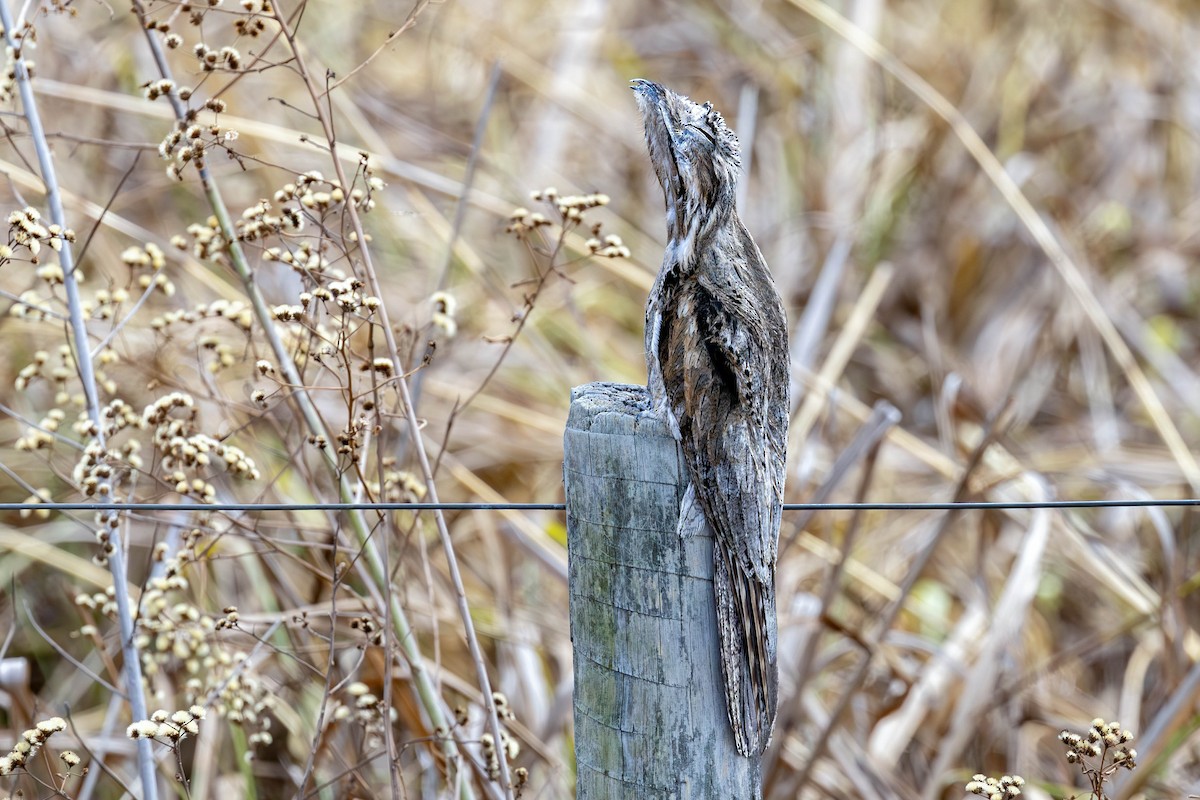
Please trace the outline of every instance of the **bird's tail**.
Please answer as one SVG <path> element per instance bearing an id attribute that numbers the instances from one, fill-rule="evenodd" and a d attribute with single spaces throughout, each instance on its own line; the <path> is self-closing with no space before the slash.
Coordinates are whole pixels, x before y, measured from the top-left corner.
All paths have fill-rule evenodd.
<path id="1" fill-rule="evenodd" d="M 770 740 L 776 715 L 778 687 L 777 658 L 777 625 L 774 583 L 764 584 L 741 568 L 736 557 L 718 538 L 714 545 L 714 585 L 720 647 L 720 656 L 728 714 L 738 752 L 744 756 L 757 756 L 762 754 Z"/>

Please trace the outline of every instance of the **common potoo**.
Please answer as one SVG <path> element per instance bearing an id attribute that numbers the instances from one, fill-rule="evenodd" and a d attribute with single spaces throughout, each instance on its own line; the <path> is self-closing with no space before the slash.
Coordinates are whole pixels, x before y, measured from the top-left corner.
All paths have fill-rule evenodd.
<path id="1" fill-rule="evenodd" d="M 656 83 L 635 79 L 633 86 L 642 115 L 650 157 L 665 195 L 668 245 L 646 309 L 646 346 L 649 391 L 656 410 L 681 443 L 691 483 L 684 505 L 696 501 L 714 533 L 714 588 L 727 710 L 738 752 L 748 756 L 761 754 L 769 742 L 777 708 L 777 637 L 775 570 L 784 484 L 789 400 L 789 364 L 784 307 L 759 249 L 735 211 L 735 190 L 741 167 L 738 139 L 708 102 L 700 105 Z"/>

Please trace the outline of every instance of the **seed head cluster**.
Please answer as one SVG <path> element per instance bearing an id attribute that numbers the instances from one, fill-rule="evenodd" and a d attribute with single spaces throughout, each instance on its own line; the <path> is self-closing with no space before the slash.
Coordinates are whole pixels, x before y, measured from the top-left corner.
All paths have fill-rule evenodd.
<path id="1" fill-rule="evenodd" d="M 481 751 L 491 779 L 496 781 L 499 777 L 499 755 L 494 738 L 491 733 L 485 733 L 480 736 Z M 498 717 L 501 721 L 508 722 L 516 720 L 516 716 L 511 707 L 505 694 L 496 690 L 493 694 L 493 700 Z M 500 732 L 500 746 L 507 761 L 512 762 L 520 754 L 520 743 L 503 728 Z M 520 787 L 527 779 L 527 775 L 513 774 L 514 782 Z"/>
<path id="2" fill-rule="evenodd" d="M 373 169 L 368 159 L 364 157 L 362 164 L 365 180 L 365 186 L 352 188 L 348 193 L 330 179 L 326 179 L 320 171 L 312 170 L 298 175 L 294 183 L 287 183 L 273 195 L 276 202 L 281 203 L 296 201 L 304 209 L 315 212 L 325 212 L 345 203 L 348 198 L 355 208 L 367 213 L 376 207 L 371 194 L 386 187 L 381 179 L 373 175 Z"/>
<path id="3" fill-rule="evenodd" d="M 205 477 L 210 468 L 220 464 L 228 475 L 255 482 L 261 476 L 253 460 L 240 448 L 228 442 L 215 438 L 199 429 L 198 413 L 192 396 L 182 392 L 172 392 L 147 407 L 142 415 L 144 426 L 153 429 L 153 441 L 161 457 L 160 464 L 167 482 L 177 493 L 209 502 L 216 496 L 215 486 Z"/>
<path id="4" fill-rule="evenodd" d="M 334 719 L 349 721 L 361 726 L 366 746 L 373 749 L 382 746 L 385 740 L 385 717 L 393 724 L 398 720 L 398 714 L 395 707 L 388 708 L 386 715 L 384 705 L 380 697 L 374 693 L 369 685 L 357 680 L 345 687 L 345 698 L 343 702 L 335 702 L 332 713 Z"/>
<path id="5" fill-rule="evenodd" d="M 149 719 L 137 721 L 129 725 L 126 732 L 130 739 L 153 739 L 174 745 L 178 743 L 188 736 L 197 736 L 199 732 L 199 721 L 205 718 L 206 712 L 203 706 L 193 705 L 188 709 L 171 712 L 161 709 L 154 712 Z"/>
<path id="6" fill-rule="evenodd" d="M 209 303 L 200 303 L 190 309 L 179 309 L 167 312 L 151 320 L 150 326 L 153 330 L 164 331 L 178 323 L 195 324 L 203 320 L 225 320 L 233 324 L 238 333 L 247 334 L 253 329 L 253 313 L 251 308 L 241 301 L 220 299 Z"/>
<path id="7" fill-rule="evenodd" d="M 266 247 L 263 252 L 263 260 L 268 261 L 277 261 L 288 265 L 300 273 L 320 273 L 329 267 L 329 263 L 323 254 L 321 246 L 308 241 L 303 241 L 293 247 L 288 248 L 277 246 Z"/>
<path id="8" fill-rule="evenodd" d="M 229 477 L 252 481 L 259 480 L 260 474 L 252 458 L 232 442 L 214 437 L 200 429 L 199 415 L 191 395 L 173 391 L 152 403 L 139 413 L 130 404 L 119 398 L 114 399 L 101 409 L 99 425 L 86 411 L 80 411 L 73 432 L 90 439 L 82 448 L 72 472 L 74 483 L 85 496 L 111 502 L 121 500 L 113 482 L 143 468 L 142 439 L 130 437 L 118 442 L 117 435 L 125 431 L 149 431 L 161 477 L 167 486 L 180 494 L 208 502 L 216 496 L 216 487 L 211 481 L 212 474 L 219 465 Z M 51 409 L 36 427 L 30 427 L 17 445 L 28 452 L 50 448 L 56 440 L 56 433 L 66 415 L 61 409 Z M 113 551 L 112 533 L 120 524 L 118 515 L 110 510 L 96 514 L 96 538 L 101 547 L 96 562 L 104 564 Z M 36 369 L 26 378 L 30 380 L 43 372 L 50 357 L 40 353 L 35 356 Z"/>
<path id="9" fill-rule="evenodd" d="M 122 287 L 116 287 L 110 290 L 106 289 L 97 290 L 91 300 L 81 298 L 81 306 L 84 316 L 99 320 L 111 320 L 117 317 L 123 304 L 127 303 L 130 296 L 128 290 Z M 165 279 L 154 284 L 166 294 L 173 293 L 174 287 Z M 148 279 L 142 284 L 142 288 L 148 288 L 154 282 Z M 103 352 L 111 354 L 111 358 L 116 359 L 116 354 L 107 349 Z M 106 390 L 111 392 L 116 390 Z"/>
<path id="10" fill-rule="evenodd" d="M 52 735 L 66 729 L 66 722 L 60 717 L 53 717 L 39 722 L 32 728 L 25 730 L 7 755 L 0 758 L 0 776 L 10 776 L 14 771 L 25 767 Z"/>
<path id="11" fill-rule="evenodd" d="M 1128 745 L 1134 738 L 1131 732 L 1122 728 L 1117 721 L 1108 722 L 1097 717 L 1083 735 L 1064 730 L 1057 737 L 1066 747 L 1066 758 L 1069 763 L 1079 765 L 1085 775 L 1103 777 L 1120 768 L 1131 770 L 1137 767 L 1137 751 Z"/>
<path id="12" fill-rule="evenodd" d="M 54 403 L 59 406 L 70 404 L 82 409 L 84 400 L 82 392 L 69 392 L 69 384 L 78 376 L 73 350 L 64 344 L 58 347 L 54 356 L 44 350 L 35 351 L 31 362 L 22 368 L 14 382 L 14 388 L 19 391 L 25 391 L 40 380 L 52 381 L 55 386 Z M 112 394 L 116 392 L 117 386 L 104 369 L 120 360 L 118 356 L 111 348 L 103 348 L 96 356 L 93 362 L 98 385 L 106 392 Z M 89 419 L 87 423 L 77 422 L 72 428 L 78 433 L 87 434 L 97 428 Z M 52 424 L 51 431 L 56 430 L 61 420 L 49 420 Z M 81 418 L 88 418 L 85 412 Z"/>
<path id="13" fill-rule="evenodd" d="M 56 433 L 66 415 L 61 409 L 53 408 L 34 426 L 30 426 L 15 444 L 17 450 L 30 452 L 49 447 L 54 443 Z"/>
<path id="14" fill-rule="evenodd" d="M 5 47 L 5 62 L 3 75 L 0 79 L 0 102 L 7 103 L 12 101 L 18 93 L 17 69 L 18 57 L 17 51 L 11 47 Z M 32 79 L 35 65 L 32 59 L 22 59 L 26 74 Z"/>
<path id="15" fill-rule="evenodd" d="M 52 498 L 52 494 L 50 489 L 44 487 L 36 490 L 35 493 L 27 497 L 23 502 L 27 504 L 38 504 L 51 502 Z M 49 509 L 39 509 L 35 511 L 28 509 L 22 509 L 20 513 L 21 518 L 29 518 L 34 515 L 39 519 L 48 519 L 50 515 Z"/>
<path id="16" fill-rule="evenodd" d="M 261 199 L 257 204 L 244 210 L 236 225 L 238 240 L 245 242 L 255 241 L 273 235 L 284 233 L 300 232 L 304 226 L 304 217 L 299 207 L 295 205 L 285 205 L 280 208 L 278 214 L 272 214 L 272 203 L 266 199 Z"/>
<path id="17" fill-rule="evenodd" d="M 40 212 L 32 206 L 10 212 L 8 219 L 8 235 L 6 244 L 0 244 L 0 265 L 21 257 L 20 250 L 25 249 L 32 264 L 38 264 L 43 245 L 56 252 L 62 251 L 63 242 L 73 242 L 77 239 L 74 231 L 52 223 L 43 225 Z M 52 284 L 62 282 L 61 266 L 56 273 L 52 270 L 37 276 L 43 280 Z"/>
<path id="18" fill-rule="evenodd" d="M 564 233 L 584 224 L 586 211 L 608 205 L 610 197 L 602 192 L 583 195 L 560 195 L 554 186 L 530 193 L 531 200 L 542 204 L 552 211 L 551 215 L 521 207 L 514 209 L 509 216 L 509 223 L 505 230 L 520 239 L 524 239 L 534 231 L 554 225 L 556 221 L 560 229 Z M 607 258 L 630 258 L 630 252 L 617 235 L 601 236 L 602 223 L 595 223 L 591 225 L 591 236 L 586 243 L 590 253 L 595 256 Z"/>
<path id="19" fill-rule="evenodd" d="M 396 456 L 388 456 L 383 459 L 383 472 L 384 478 L 382 491 L 378 481 L 368 481 L 368 487 L 372 495 L 378 497 L 384 502 L 420 502 L 426 496 L 427 488 L 422 480 L 411 471 L 398 468 Z"/>
<path id="20" fill-rule="evenodd" d="M 186 231 L 191 240 L 191 247 L 192 253 L 197 259 L 219 261 L 224 259 L 224 254 L 228 244 L 221 231 L 220 224 L 215 216 L 210 216 L 203 224 L 193 223 L 188 226 Z M 185 240 L 180 237 L 172 237 L 172 244 L 181 249 L 186 249 L 187 245 Z"/>
<path id="21" fill-rule="evenodd" d="M 431 324 L 448 338 L 454 337 L 458 329 L 456 320 L 457 300 L 453 295 L 444 291 L 437 291 L 430 298 L 430 303 L 432 307 Z"/>
<path id="22" fill-rule="evenodd" d="M 632 255 L 629 249 L 618 235 L 605 235 L 602 239 L 594 237 L 588 240 L 586 244 L 593 255 L 606 258 L 628 258 Z"/>
<path id="23" fill-rule="evenodd" d="M 12 304 L 8 313 L 12 318 L 32 322 L 43 322 L 51 319 L 56 315 L 48 300 L 35 290 L 26 290 L 19 295 Z"/>
<path id="24" fill-rule="evenodd" d="M 164 271 L 167 264 L 166 254 L 156 243 L 148 242 L 141 246 L 130 246 L 121 253 L 121 261 L 135 273 L 137 285 L 144 290 L 153 288 L 159 290 L 167 297 L 173 297 L 176 288 Z"/>
<path id="25" fill-rule="evenodd" d="M 203 43 L 197 43 L 192 50 L 201 70 L 205 72 L 210 72 L 220 70 L 237 72 L 240 68 L 242 63 L 242 55 L 236 48 L 229 46 L 218 48 L 213 48 Z"/>
<path id="26" fill-rule="evenodd" d="M 559 195 L 555 188 L 551 187 L 543 190 L 532 192 L 530 196 L 532 200 L 552 205 L 564 221 L 577 223 L 582 222 L 584 214 L 587 210 L 607 205 L 610 201 L 609 195 L 601 193 L 595 193 L 584 195 Z"/>
<path id="27" fill-rule="evenodd" d="M 184 118 L 178 121 L 159 143 L 158 151 L 161 159 L 170 163 L 167 169 L 168 177 L 182 181 L 184 168 L 190 164 L 202 170 L 207 164 L 207 155 L 211 150 L 223 151 L 229 159 L 237 159 L 239 155 L 228 146 L 239 138 L 238 131 L 219 124 L 219 115 L 227 109 L 226 101 L 219 98 L 209 98 L 198 108 L 189 108 Z M 153 100 L 160 96 L 166 96 L 175 88 L 173 82 L 164 80 L 149 84 L 146 90 L 147 99 Z M 192 100 L 192 90 L 180 89 L 177 95 L 184 102 Z M 201 121 L 201 109 L 213 113 L 208 121 Z M 226 48 L 232 54 L 225 54 L 225 60 L 236 56 L 236 51 Z"/>
<path id="28" fill-rule="evenodd" d="M 140 655 L 144 680 L 151 685 L 160 675 L 181 678 L 185 695 L 192 707 L 186 720 L 181 712 L 160 712 L 129 727 L 131 738 L 153 738 L 169 742 L 195 733 L 195 722 L 204 717 L 196 712 L 196 706 L 211 708 L 220 717 L 247 730 L 249 743 L 256 746 L 270 743 L 272 697 L 266 685 L 250 671 L 245 654 L 229 647 L 221 633 L 237 630 L 240 617 L 236 606 L 227 606 L 219 617 L 206 613 L 185 598 L 191 584 L 182 573 L 187 563 L 195 558 L 191 551 L 204 549 L 198 544 L 202 533 L 197 528 L 186 533 L 180 558 L 166 557 L 166 547 L 155 549 L 155 560 L 163 563 L 163 575 L 149 580 L 139 602 L 135 643 Z M 96 611 L 112 619 L 117 613 L 114 589 L 110 585 L 104 592 L 78 594 L 73 600 L 86 616 Z M 77 635 L 99 640 L 99 630 L 93 622 L 80 627 Z"/>
<path id="29" fill-rule="evenodd" d="M 499 752 L 495 744 L 495 739 L 491 733 L 483 733 L 480 738 L 481 750 L 490 779 L 499 780 Z M 501 745 L 507 761 L 512 762 L 520 753 L 520 743 L 503 729 L 500 731 Z"/>
<path id="30" fill-rule="evenodd" d="M 1021 787 L 1026 783 L 1020 775 L 1004 775 L 999 778 L 991 777 L 981 774 L 977 774 L 965 785 L 965 790 L 969 793 L 987 798 L 991 800 L 1005 800 L 1022 794 Z"/>

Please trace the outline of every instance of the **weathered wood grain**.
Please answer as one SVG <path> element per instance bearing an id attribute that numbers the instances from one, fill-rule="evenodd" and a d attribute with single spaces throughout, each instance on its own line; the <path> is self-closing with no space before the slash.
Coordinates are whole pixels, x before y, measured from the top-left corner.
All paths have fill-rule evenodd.
<path id="1" fill-rule="evenodd" d="M 706 526 L 681 538 L 677 530 L 679 507 L 688 482 L 678 445 L 664 425 L 651 414 L 645 387 L 596 382 L 574 389 L 564 442 L 564 478 L 566 490 L 571 628 L 574 655 L 577 797 L 583 800 L 619 798 L 760 798 L 758 760 L 738 756 L 727 719 L 719 661 L 712 581 L 712 535 Z"/>

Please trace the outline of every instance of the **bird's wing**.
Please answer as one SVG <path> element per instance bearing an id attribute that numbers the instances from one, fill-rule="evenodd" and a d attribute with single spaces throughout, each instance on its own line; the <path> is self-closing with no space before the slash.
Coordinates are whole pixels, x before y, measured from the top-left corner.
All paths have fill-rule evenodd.
<path id="1" fill-rule="evenodd" d="M 741 568 L 764 584 L 772 582 L 783 496 L 787 416 L 786 341 L 773 342 L 774 326 L 763 324 L 772 309 L 754 308 L 744 292 L 702 280 L 686 301 L 694 305 L 684 317 L 694 321 L 694 330 L 678 330 L 689 326 L 674 325 L 670 337 L 687 336 L 692 340 L 677 350 L 689 355 L 663 360 L 673 365 L 667 384 L 675 417 L 680 420 L 681 437 L 700 501 L 715 533 L 731 545 Z"/>
<path id="2" fill-rule="evenodd" d="M 731 727 L 737 748 L 744 756 L 761 754 L 769 741 L 777 707 L 777 631 L 774 572 L 782 500 L 787 409 L 786 343 L 774 341 L 782 327 L 782 309 L 774 320 L 771 309 L 753 308 L 736 286 L 722 286 L 703 279 L 682 289 L 669 314 L 664 314 L 659 356 L 673 413 L 677 420 L 694 493 L 714 534 L 714 587 L 720 644 L 719 654 Z"/>

